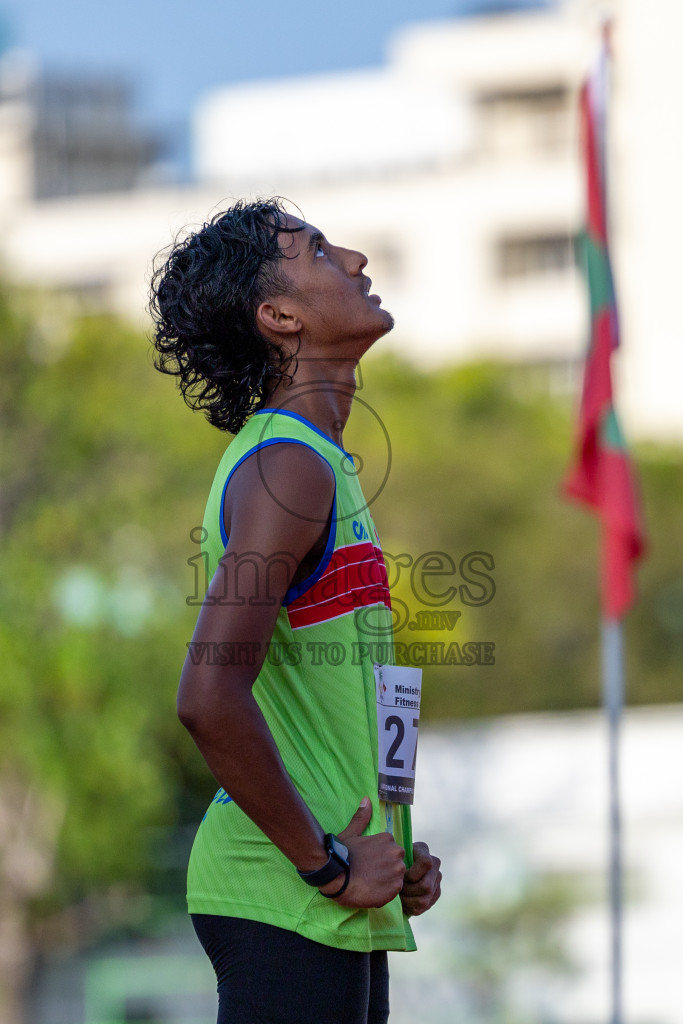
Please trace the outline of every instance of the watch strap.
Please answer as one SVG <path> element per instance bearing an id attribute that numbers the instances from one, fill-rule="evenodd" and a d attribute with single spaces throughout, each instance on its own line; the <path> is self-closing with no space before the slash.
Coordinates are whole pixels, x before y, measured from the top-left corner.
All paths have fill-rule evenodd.
<path id="1" fill-rule="evenodd" d="M 346 889 L 349 883 L 350 879 L 350 867 L 347 867 L 345 871 L 345 878 L 343 883 L 341 887 L 336 891 L 332 893 L 326 893 L 320 892 L 320 894 L 326 898 L 331 899 L 335 899 L 342 895 L 342 894 Z"/>
<path id="2" fill-rule="evenodd" d="M 345 873 L 346 877 L 344 887 L 348 884 L 350 869 L 348 850 L 335 835 L 330 833 L 325 836 L 325 849 L 328 854 L 328 862 L 320 868 L 313 871 L 305 872 L 297 870 L 300 878 L 308 884 L 314 887 L 325 885 L 337 878 L 340 874 Z"/>

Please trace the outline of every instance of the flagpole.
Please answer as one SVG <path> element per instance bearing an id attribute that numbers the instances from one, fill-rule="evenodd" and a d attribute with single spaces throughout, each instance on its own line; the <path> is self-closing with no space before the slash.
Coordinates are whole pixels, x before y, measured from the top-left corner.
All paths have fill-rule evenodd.
<path id="1" fill-rule="evenodd" d="M 609 22 L 603 22 L 600 54 L 579 92 L 586 193 L 586 230 L 587 278 L 591 317 L 590 340 L 585 363 L 576 459 L 563 485 L 565 495 L 588 506 L 602 519 L 602 689 L 608 741 L 609 921 L 611 955 L 611 1024 L 623 1024 L 622 997 L 623 964 L 622 955 L 622 840 L 619 769 L 620 729 L 625 690 L 622 618 L 635 599 L 634 570 L 646 547 L 634 478 L 614 406 L 611 358 L 619 343 L 619 325 L 609 249 L 609 223 L 607 195 L 608 119 L 610 63 Z"/>
<path id="2" fill-rule="evenodd" d="M 610 950 L 611 954 L 610 977 L 611 1000 L 610 1024 L 623 1024 L 622 1001 L 623 969 L 623 878 L 620 776 L 620 746 L 621 724 L 625 693 L 623 635 L 621 619 L 608 615 L 604 617 L 602 625 L 602 679 L 603 705 L 607 720 L 609 794 L 608 798 L 609 852 Z M 601 152 L 604 217 L 606 238 L 610 237 L 610 208 L 608 198 L 608 132 L 611 92 L 611 19 L 603 15 L 601 28 L 603 64 L 602 69 L 602 143 Z"/>
<path id="3" fill-rule="evenodd" d="M 624 669 L 622 625 L 618 619 L 605 618 L 602 624 L 602 669 L 603 703 L 607 716 L 608 734 L 609 788 L 609 868 L 611 947 L 611 1024 L 622 1024 L 622 840 L 620 794 L 620 726 L 624 696 Z"/>

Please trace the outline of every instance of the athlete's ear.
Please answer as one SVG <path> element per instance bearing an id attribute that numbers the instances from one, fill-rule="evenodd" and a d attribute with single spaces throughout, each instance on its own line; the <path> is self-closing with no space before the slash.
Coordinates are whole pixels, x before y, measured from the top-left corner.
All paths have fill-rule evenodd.
<path id="1" fill-rule="evenodd" d="M 297 335 L 302 329 L 303 323 L 284 298 L 282 300 L 276 299 L 271 302 L 262 302 L 256 312 L 256 323 L 258 328 L 266 333 L 274 333 L 280 335 Z"/>

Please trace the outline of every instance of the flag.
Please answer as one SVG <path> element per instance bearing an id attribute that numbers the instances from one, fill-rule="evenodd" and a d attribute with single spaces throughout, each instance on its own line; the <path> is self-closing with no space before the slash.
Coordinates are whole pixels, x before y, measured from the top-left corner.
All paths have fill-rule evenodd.
<path id="1" fill-rule="evenodd" d="M 598 514 L 602 522 L 602 600 L 604 616 L 609 619 L 620 619 L 635 598 L 634 567 L 644 550 L 644 538 L 633 470 L 615 412 L 610 358 L 619 344 L 619 325 L 608 243 L 604 153 L 607 80 L 607 34 L 595 71 L 582 86 L 580 97 L 580 116 L 586 192 L 587 220 L 583 243 L 590 302 L 590 340 L 585 365 L 575 461 L 563 484 L 565 494 L 586 504 Z"/>

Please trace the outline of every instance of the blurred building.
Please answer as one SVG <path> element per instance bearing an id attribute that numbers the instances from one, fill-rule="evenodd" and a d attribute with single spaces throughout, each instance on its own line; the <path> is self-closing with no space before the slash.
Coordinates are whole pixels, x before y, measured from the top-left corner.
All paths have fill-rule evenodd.
<path id="1" fill-rule="evenodd" d="M 207 95 L 193 115 L 196 186 L 180 189 L 140 187 L 152 153 L 145 141 L 122 129 L 122 103 L 112 101 L 109 118 L 79 120 L 80 152 L 104 152 L 102 135 L 122 139 L 119 165 L 114 161 L 101 181 L 119 181 L 117 192 L 88 196 L 96 162 L 83 159 L 78 173 L 69 170 L 54 131 L 33 129 L 33 159 L 40 164 L 30 194 L 22 193 L 17 151 L 27 148 L 27 135 L 8 102 L 0 101 L 0 167 L 7 164 L 9 186 L 0 185 L 0 217 L 7 270 L 17 279 L 75 291 L 128 314 L 142 317 L 151 256 L 185 226 L 198 225 L 233 196 L 280 193 L 297 202 L 307 219 L 321 227 L 333 241 L 363 249 L 369 258 L 368 272 L 398 324 L 384 343 L 429 363 L 488 357 L 537 364 L 554 390 L 575 388 L 587 330 L 586 297 L 576 262 L 574 240 L 584 220 L 577 115 L 577 89 L 594 56 L 599 30 L 592 0 L 566 0 L 552 9 L 502 13 L 409 26 L 389 41 L 387 66 L 373 70 L 317 75 L 227 87 Z M 652 437 L 683 438 L 683 406 L 677 392 L 683 364 L 683 333 L 676 306 L 676 244 L 683 230 L 676 188 L 683 155 L 683 131 L 671 112 L 679 75 L 672 49 L 683 10 L 667 7 L 666 17 L 652 18 L 644 0 L 613 0 L 616 51 L 610 143 L 611 216 L 624 337 L 620 389 L 623 414 L 629 433 Z M 63 96 L 43 109 L 67 109 Z"/>
<path id="2" fill-rule="evenodd" d="M 6 207 L 12 203 L 97 193 L 128 191 L 140 185 L 160 154 L 161 140 L 141 130 L 132 123 L 130 89 L 124 81 L 114 78 L 57 75 L 42 73 L 28 55 L 14 53 L 0 61 L 0 150 L 3 170 L 0 203 Z"/>
<path id="3" fill-rule="evenodd" d="M 387 68 L 373 73 L 346 73 L 229 88 L 208 96 L 195 115 L 198 174 L 215 188 L 295 194 L 308 219 L 323 226 L 330 238 L 359 246 L 369 257 L 368 272 L 398 321 L 394 341 L 410 352 L 419 340 L 421 359 L 436 361 L 492 355 L 565 365 L 581 355 L 583 314 L 580 280 L 575 268 L 572 240 L 582 221 L 574 119 L 575 93 L 586 59 L 582 27 L 558 16 L 520 14 L 411 26 L 392 39 Z M 286 143 L 275 147 L 263 124 L 284 125 Z"/>

